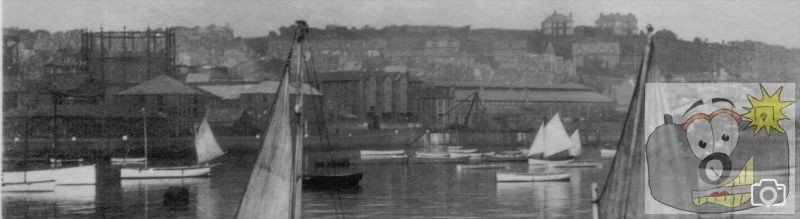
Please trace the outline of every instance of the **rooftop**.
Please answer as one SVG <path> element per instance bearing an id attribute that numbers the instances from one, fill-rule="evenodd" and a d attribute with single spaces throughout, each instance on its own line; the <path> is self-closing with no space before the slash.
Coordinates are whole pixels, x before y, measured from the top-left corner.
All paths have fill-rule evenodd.
<path id="1" fill-rule="evenodd" d="M 264 81 L 251 87 L 243 91 L 242 90 L 242 94 L 276 94 L 280 83 L 279 81 Z M 319 91 L 313 88 L 309 84 L 305 83 L 302 86 L 302 93 L 308 95 L 322 95 Z M 296 88 L 293 84 L 289 90 L 291 94 L 296 94 Z"/>
<path id="2" fill-rule="evenodd" d="M 181 82 L 175 79 L 165 75 L 161 75 L 152 79 L 117 93 L 117 95 L 153 95 L 176 94 L 195 95 L 204 94 L 198 90 L 188 86 Z"/>
<path id="3" fill-rule="evenodd" d="M 542 84 L 520 83 L 507 83 L 485 82 L 431 82 L 427 84 L 428 86 L 443 87 L 470 88 L 506 89 L 510 90 L 517 89 L 525 89 L 550 90 L 574 90 L 587 91 L 591 89 L 583 85 L 577 84 Z"/>
<path id="4" fill-rule="evenodd" d="M 571 22 L 572 20 L 572 15 L 570 12 L 569 16 L 563 14 L 559 14 L 555 11 L 550 15 L 542 22 Z"/>
<path id="5" fill-rule="evenodd" d="M 595 22 L 613 22 L 617 21 L 626 22 L 635 22 L 637 21 L 635 17 L 632 13 L 628 13 L 627 15 L 618 13 L 607 14 L 603 14 L 601 13 L 597 21 Z"/>
<path id="6" fill-rule="evenodd" d="M 105 109 L 100 105 L 58 105 L 56 109 L 56 113 L 58 116 L 69 117 L 90 117 L 95 118 L 102 117 L 104 111 L 106 117 L 125 118 L 141 118 L 141 113 L 131 113 L 131 109 L 117 106 L 106 106 Z M 19 107 L 8 110 L 3 113 L 3 117 L 49 117 L 53 116 L 53 104 L 47 105 L 38 105 L 31 108 L 23 107 Z M 153 111 L 148 111 L 150 115 L 147 117 L 162 117 Z"/>
<path id="7" fill-rule="evenodd" d="M 341 71 L 339 72 L 335 72 L 321 73 L 317 74 L 317 79 L 324 82 L 339 81 L 355 81 L 359 80 L 366 79 L 372 76 L 380 77 L 384 77 L 388 76 L 391 77 L 396 78 L 407 73 L 403 72 L 378 72 L 356 71 Z M 422 82 L 422 79 L 410 74 L 408 76 L 408 82 Z"/>
<path id="8" fill-rule="evenodd" d="M 539 90 L 484 90 L 479 94 L 479 98 L 484 101 L 518 101 L 522 102 L 526 101 L 537 102 L 606 102 L 611 103 L 612 101 L 608 98 L 596 92 L 587 90 L 570 90 L 566 91 L 546 90 L 545 91 Z M 474 93 L 474 91 L 464 90 L 455 91 L 454 96 L 454 100 L 464 100 Z"/>
<path id="9" fill-rule="evenodd" d="M 206 85 L 198 86 L 198 89 L 205 91 L 219 97 L 224 100 L 239 99 L 240 94 L 248 90 L 252 89 L 257 84 L 241 84 L 237 85 Z"/>

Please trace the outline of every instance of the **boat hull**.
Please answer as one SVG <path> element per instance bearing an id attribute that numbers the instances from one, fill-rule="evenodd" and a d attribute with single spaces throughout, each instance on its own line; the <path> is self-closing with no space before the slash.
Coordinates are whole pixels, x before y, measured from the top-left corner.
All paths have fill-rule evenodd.
<path id="1" fill-rule="evenodd" d="M 137 179 L 160 178 L 171 178 L 194 177 L 205 177 L 210 176 L 211 168 L 215 165 L 209 165 L 205 166 L 189 166 L 177 167 L 155 168 L 120 168 L 120 177 L 123 179 Z"/>
<path id="2" fill-rule="evenodd" d="M 577 162 L 573 163 L 561 164 L 554 165 L 554 167 L 561 168 L 582 168 L 601 167 L 602 165 L 602 163 L 598 162 Z"/>
<path id="3" fill-rule="evenodd" d="M 527 160 L 527 156 L 522 155 L 522 154 L 515 156 L 505 155 L 499 155 L 501 154 L 496 155 L 485 156 L 482 161 L 489 162 L 523 162 Z"/>
<path id="4" fill-rule="evenodd" d="M 95 165 L 86 165 L 88 166 L 83 166 L 59 168 L 21 172 L 3 172 L 3 182 L 43 181 L 54 180 L 56 185 L 91 185 L 96 183 L 96 169 Z"/>
<path id="5" fill-rule="evenodd" d="M 450 157 L 450 155 L 449 153 L 441 152 L 416 152 L 416 157 L 423 158 L 446 158 Z"/>
<path id="6" fill-rule="evenodd" d="M 360 181 L 363 177 L 363 173 L 355 173 L 351 174 L 331 175 L 303 175 L 303 183 L 302 185 L 303 189 L 351 189 L 358 188 Z"/>
<path id="7" fill-rule="evenodd" d="M 460 153 L 450 153 L 449 156 L 449 158 L 471 158 L 473 157 L 472 154 Z M 478 154 L 476 153 L 477 158 L 480 158 L 480 154 Z"/>
<path id="8" fill-rule="evenodd" d="M 482 159 L 484 155 L 481 153 L 450 153 L 450 157 L 453 158 L 464 157 L 468 157 L 473 160 L 477 160 Z"/>
<path id="9" fill-rule="evenodd" d="M 350 165 L 350 160 L 347 158 L 339 158 L 337 159 L 329 159 L 319 160 L 315 162 L 314 163 L 315 166 L 320 167 L 346 167 Z"/>
<path id="10" fill-rule="evenodd" d="M 464 170 L 477 169 L 475 170 L 484 169 L 507 169 L 511 167 L 507 164 L 461 164 L 457 165 L 457 170 Z"/>
<path id="11" fill-rule="evenodd" d="M 360 159 L 363 160 L 375 160 L 394 159 L 403 159 L 408 158 L 408 156 L 404 154 L 398 154 L 396 155 L 371 155 L 361 156 Z"/>
<path id="12" fill-rule="evenodd" d="M 574 158 L 570 159 L 560 160 L 553 160 L 539 159 L 529 158 L 528 160 L 528 164 L 531 165 L 547 164 L 552 165 L 561 165 L 570 163 L 574 162 L 575 159 Z"/>
<path id="13" fill-rule="evenodd" d="M 396 155 L 403 154 L 406 152 L 403 150 L 361 150 L 360 153 L 361 157 L 365 156 L 384 155 Z"/>
<path id="14" fill-rule="evenodd" d="M 600 151 L 601 153 L 601 157 L 607 158 L 610 157 L 614 157 L 616 154 L 616 150 L 605 149 L 601 149 Z"/>
<path id="15" fill-rule="evenodd" d="M 134 158 L 111 158 L 111 162 L 116 164 L 117 163 L 143 163 L 147 160 L 146 159 L 145 157 L 136 157 Z"/>
<path id="16" fill-rule="evenodd" d="M 408 161 L 408 157 L 404 155 L 402 156 L 394 156 L 378 157 L 366 158 L 362 157 L 361 159 L 356 159 L 350 160 L 350 164 L 355 165 L 381 164 L 394 164 L 407 163 Z"/>
<path id="17" fill-rule="evenodd" d="M 14 182 L 4 182 L 2 185 L 2 192 L 51 192 L 55 191 L 55 180 L 49 180 L 40 181 Z"/>
<path id="18" fill-rule="evenodd" d="M 448 152 L 453 153 L 473 153 L 477 152 L 477 149 L 455 149 L 453 150 L 448 150 Z"/>
<path id="19" fill-rule="evenodd" d="M 567 173 L 552 173 L 540 174 L 518 173 L 497 173 L 496 178 L 497 182 L 524 182 L 547 181 L 565 181 L 570 179 L 571 174 Z"/>
<path id="20" fill-rule="evenodd" d="M 455 158 L 444 157 L 444 158 L 419 157 L 418 157 L 412 157 L 407 161 L 410 163 L 461 163 L 469 161 L 469 157 Z"/>

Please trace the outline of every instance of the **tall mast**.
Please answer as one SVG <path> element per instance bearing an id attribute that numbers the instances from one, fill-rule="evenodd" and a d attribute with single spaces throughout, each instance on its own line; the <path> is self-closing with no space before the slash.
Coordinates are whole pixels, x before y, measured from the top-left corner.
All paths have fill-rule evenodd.
<path id="1" fill-rule="evenodd" d="M 295 104 L 294 108 L 295 118 L 295 127 L 296 131 L 295 138 L 295 143 L 292 148 L 293 159 L 292 174 L 292 218 L 299 218 L 301 213 L 301 201 L 302 173 L 301 174 L 303 154 L 302 152 L 304 131 L 303 124 L 303 92 L 302 94 L 303 76 L 302 66 L 305 56 L 304 49 L 305 43 L 305 39 L 308 29 L 306 22 L 299 19 L 296 23 L 298 32 L 296 38 L 297 50 L 295 54 L 296 67 L 295 94 Z"/>

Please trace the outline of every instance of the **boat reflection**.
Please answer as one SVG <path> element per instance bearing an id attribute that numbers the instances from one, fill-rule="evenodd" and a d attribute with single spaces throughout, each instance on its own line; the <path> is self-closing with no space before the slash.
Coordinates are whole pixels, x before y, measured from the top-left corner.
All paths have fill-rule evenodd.
<path id="1" fill-rule="evenodd" d="M 211 206 L 214 204 L 207 204 L 212 199 L 206 198 L 201 201 L 198 198 L 198 188 L 205 187 L 204 193 L 209 191 L 210 178 L 166 178 L 164 179 L 132 179 L 120 180 L 121 188 L 125 196 L 124 202 L 129 203 L 139 203 L 135 205 L 129 205 L 125 204 L 124 206 L 138 208 L 144 210 L 135 211 L 131 210 L 133 217 L 142 218 L 168 216 L 173 215 L 169 212 L 190 212 L 201 206 Z M 164 197 L 166 190 L 173 186 L 180 186 L 188 188 L 188 195 L 189 205 L 182 207 L 168 207 L 164 206 Z M 137 205 L 142 203 L 143 206 Z"/>
<path id="2" fill-rule="evenodd" d="M 138 191 L 144 189 L 152 190 L 161 189 L 165 189 L 171 186 L 182 186 L 180 185 L 196 187 L 203 184 L 210 184 L 210 178 L 164 178 L 162 179 L 130 179 L 120 180 L 121 187 L 124 192 L 133 191 Z"/>
<path id="3" fill-rule="evenodd" d="M 3 193 L 3 203 L 15 202 L 21 206 L 34 205 L 39 205 L 43 203 L 51 203 L 53 215 L 48 216 L 62 217 L 68 215 L 84 215 L 93 213 L 96 201 L 96 185 L 75 185 L 65 186 L 57 185 L 52 192 L 31 192 L 9 193 Z M 4 207 L 4 211 L 10 210 L 14 212 L 22 211 L 21 214 L 14 213 L 14 215 L 24 215 L 33 216 L 29 215 L 27 211 L 32 209 L 23 208 L 23 209 L 12 207 L 13 210 Z"/>

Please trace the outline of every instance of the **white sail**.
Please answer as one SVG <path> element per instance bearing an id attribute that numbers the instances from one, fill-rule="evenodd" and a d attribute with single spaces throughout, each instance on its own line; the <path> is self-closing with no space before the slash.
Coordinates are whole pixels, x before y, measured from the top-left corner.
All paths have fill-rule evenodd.
<path id="1" fill-rule="evenodd" d="M 290 120 L 290 107 L 288 91 L 288 78 L 286 74 L 280 85 L 281 89 L 277 93 L 274 107 L 262 147 L 250 176 L 243 198 L 238 210 L 236 218 L 291 218 L 294 213 L 293 206 L 293 166 L 292 162 L 293 154 L 293 149 Z"/>
<path id="2" fill-rule="evenodd" d="M 548 157 L 555 154 L 560 152 L 565 151 L 573 147 L 573 143 L 565 129 L 565 128 L 558 113 L 556 113 L 546 125 L 544 129 L 544 143 L 545 147 L 543 156 Z"/>
<path id="3" fill-rule="evenodd" d="M 573 147 L 569 149 L 569 155 L 575 157 L 575 156 L 579 156 L 581 153 L 581 149 L 582 145 L 581 143 L 579 130 L 576 129 L 570 137 L 573 143 Z"/>
<path id="4" fill-rule="evenodd" d="M 543 153 L 545 148 L 543 136 L 544 132 L 544 122 L 542 122 L 539 127 L 535 136 L 534 140 L 531 145 L 530 149 L 528 152 L 528 156 L 539 154 Z"/>
<path id="5" fill-rule="evenodd" d="M 202 122 L 198 130 L 194 141 L 196 149 L 197 156 L 197 160 L 198 164 L 206 162 L 223 155 L 224 154 L 217 141 L 210 127 L 206 118 L 203 118 Z"/>

